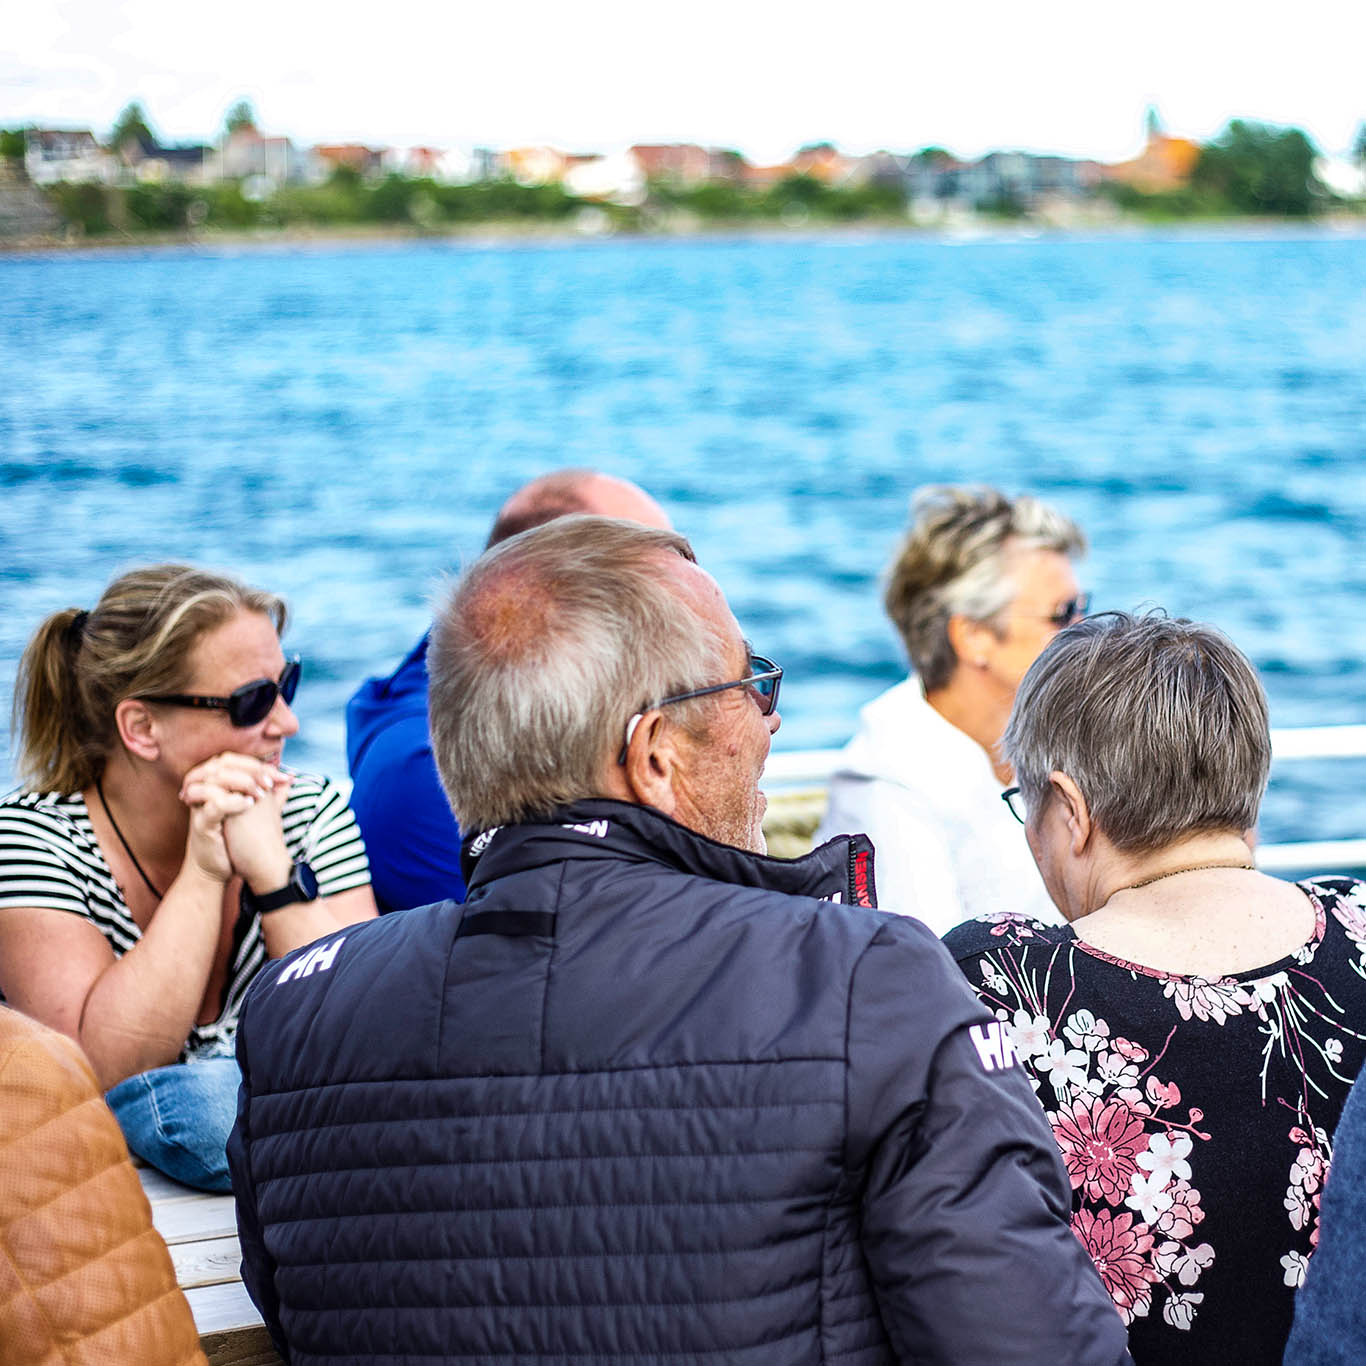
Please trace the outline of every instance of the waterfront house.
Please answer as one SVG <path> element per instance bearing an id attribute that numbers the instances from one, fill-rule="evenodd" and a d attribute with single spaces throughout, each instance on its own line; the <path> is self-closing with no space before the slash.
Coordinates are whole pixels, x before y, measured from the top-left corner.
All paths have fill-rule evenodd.
<path id="1" fill-rule="evenodd" d="M 844 156 L 831 143 L 823 142 L 801 147 L 792 160 L 793 173 L 814 179 L 830 186 L 842 186 L 856 178 L 859 164 L 857 160 Z"/>
<path id="2" fill-rule="evenodd" d="M 622 204 L 640 204 L 645 198 L 646 179 L 636 158 L 629 151 L 613 155 L 578 157 L 571 158 L 563 177 L 563 185 L 568 192 L 581 198 L 605 200 Z"/>
<path id="3" fill-rule="evenodd" d="M 499 154 L 496 162 L 498 173 L 526 186 L 561 183 L 567 167 L 566 155 L 551 147 L 542 145 L 508 149 Z"/>
<path id="4" fill-rule="evenodd" d="M 89 129 L 52 129 L 32 128 L 25 131 L 24 167 L 30 181 L 38 185 L 50 185 L 59 182 L 91 182 L 109 184 L 118 178 L 118 162 L 102 148 Z"/>
<path id="5" fill-rule="evenodd" d="M 698 144 L 677 143 L 673 144 L 634 144 L 629 149 L 627 155 L 632 158 L 643 180 L 665 182 L 684 187 L 700 185 L 713 179 L 713 154 Z"/>
<path id="6" fill-rule="evenodd" d="M 287 137 L 266 137 L 254 126 L 242 125 L 228 133 L 206 159 L 205 176 L 208 181 L 235 180 L 252 180 L 264 193 L 286 183 L 297 183 L 305 179 L 308 163 L 306 158 Z"/>
<path id="7" fill-rule="evenodd" d="M 383 174 L 395 174 L 414 179 L 427 179 L 446 184 L 463 184 L 475 179 L 475 161 L 471 155 L 456 149 L 448 150 L 425 146 L 413 146 L 398 148 L 386 148 L 379 154 Z"/>
<path id="8" fill-rule="evenodd" d="M 174 182 L 197 186 L 207 184 L 212 149 L 204 145 L 161 146 L 141 137 L 134 137 L 125 141 L 117 153 L 122 178 L 131 178 L 141 182 Z"/>
<path id="9" fill-rule="evenodd" d="M 316 178 L 325 180 L 341 168 L 353 171 L 366 180 L 378 179 L 386 172 L 385 161 L 386 149 L 372 148 L 362 144 L 324 144 L 313 146 L 310 150 Z"/>

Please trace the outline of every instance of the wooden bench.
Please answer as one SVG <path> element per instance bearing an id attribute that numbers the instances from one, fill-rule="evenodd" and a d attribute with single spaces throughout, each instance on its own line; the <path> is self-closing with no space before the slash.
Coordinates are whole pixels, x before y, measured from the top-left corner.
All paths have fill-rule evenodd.
<path id="1" fill-rule="evenodd" d="M 279 1366 L 281 1360 L 240 1278 L 240 1255 L 233 1196 L 206 1194 L 183 1185 L 144 1165 L 138 1172 L 151 1205 L 154 1223 L 169 1248 L 179 1284 L 189 1302 L 206 1356 L 213 1366 Z"/>

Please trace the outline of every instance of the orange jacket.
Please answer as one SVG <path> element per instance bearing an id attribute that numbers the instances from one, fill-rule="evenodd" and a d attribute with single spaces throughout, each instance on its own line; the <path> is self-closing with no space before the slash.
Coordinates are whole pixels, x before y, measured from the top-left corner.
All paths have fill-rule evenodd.
<path id="1" fill-rule="evenodd" d="M 0 1366 L 205 1365 L 189 1306 L 178 1287 L 167 1247 L 152 1225 L 151 1212 L 117 1124 L 103 1100 L 88 1062 L 73 1041 L 10 1009 L 0 1006 Z"/>

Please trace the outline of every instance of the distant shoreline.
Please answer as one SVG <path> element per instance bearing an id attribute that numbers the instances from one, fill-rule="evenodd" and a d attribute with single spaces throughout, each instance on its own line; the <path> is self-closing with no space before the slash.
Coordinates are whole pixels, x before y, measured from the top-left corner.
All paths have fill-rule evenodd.
<path id="1" fill-rule="evenodd" d="M 586 231 L 567 224 L 505 220 L 451 227 L 436 231 L 389 225 L 367 225 L 206 230 L 89 236 L 42 235 L 0 240 L 0 257 L 82 254 L 112 254 L 150 250 L 252 250 L 363 247 L 381 245 L 450 244 L 480 248 L 512 245 L 557 246 L 647 241 L 840 240 L 911 238 L 955 244 L 1088 237 L 1190 236 L 1207 238 L 1239 232 L 1258 238 L 1297 237 L 1366 238 L 1366 218 L 1359 215 L 1332 215 L 1309 220 L 1244 216 L 1156 219 L 1132 217 L 1061 224 L 981 218 L 946 225 L 872 219 L 860 222 L 812 222 L 788 225 L 782 222 L 720 221 L 643 229 Z"/>

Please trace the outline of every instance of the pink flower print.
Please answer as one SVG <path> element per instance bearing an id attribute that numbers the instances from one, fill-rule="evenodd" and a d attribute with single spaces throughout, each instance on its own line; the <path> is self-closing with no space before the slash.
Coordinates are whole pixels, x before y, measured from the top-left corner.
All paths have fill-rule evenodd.
<path id="1" fill-rule="evenodd" d="M 1195 1315 L 1197 1307 L 1204 1299 L 1203 1293 L 1195 1293 L 1181 1294 L 1170 1295 L 1163 1307 L 1163 1319 L 1169 1325 L 1180 1330 L 1189 1331 Z"/>
<path id="2" fill-rule="evenodd" d="M 1047 1054 L 1051 1043 L 1050 1022 L 1046 1016 L 1032 1014 L 1021 1007 L 1015 1011 L 1010 1027 L 1010 1032 L 1017 1054 L 1023 1058 L 1032 1058 Z"/>
<path id="3" fill-rule="evenodd" d="M 1251 1003 L 1255 1011 L 1265 1018 L 1265 1006 L 1275 1001 L 1280 990 L 1288 985 L 1287 973 L 1279 972 L 1266 979 L 1261 979 L 1249 984 L 1247 988 L 1251 996 Z"/>
<path id="4" fill-rule="evenodd" d="M 1086 1069 L 1089 1055 L 1082 1050 L 1068 1049 L 1063 1041 L 1055 1039 L 1050 1044 L 1048 1050 L 1037 1057 L 1035 1063 L 1041 1070 L 1046 1071 L 1060 1101 L 1067 1093 L 1069 1088 L 1080 1089 L 1086 1085 Z"/>
<path id="5" fill-rule="evenodd" d="M 1125 1103 L 1138 1114 L 1147 1116 L 1152 1114 L 1152 1109 L 1142 1092 L 1135 1088 L 1121 1088 L 1117 1093 L 1117 1098 Z"/>
<path id="6" fill-rule="evenodd" d="M 1049 1116 L 1073 1189 L 1082 1189 L 1089 1200 L 1104 1200 L 1112 1205 L 1119 1205 L 1129 1187 L 1136 1165 L 1136 1156 L 1145 1146 L 1146 1138 L 1142 1122 L 1128 1106 L 1116 1101 L 1103 1102 L 1083 1097 L 1059 1108 L 1056 1114 Z"/>
<path id="7" fill-rule="evenodd" d="M 1317 1248 L 1320 1228 L 1319 1223 L 1320 1203 L 1322 1196 L 1322 1191 L 1315 1193 L 1312 1198 L 1313 1214 L 1313 1225 L 1310 1231 L 1310 1243 L 1311 1251 Z"/>
<path id="8" fill-rule="evenodd" d="M 1292 1142 L 1300 1146 L 1307 1146 L 1311 1144 L 1312 1140 L 1309 1134 L 1302 1127 L 1296 1126 L 1289 1131 L 1289 1137 Z"/>
<path id="9" fill-rule="evenodd" d="M 1128 1089 L 1134 1088 L 1138 1080 L 1138 1067 L 1136 1063 L 1127 1060 L 1117 1051 L 1107 1051 L 1100 1054 L 1097 1060 L 1097 1074 L 1103 1084 Z"/>
<path id="10" fill-rule="evenodd" d="M 1171 1107 L 1179 1104 L 1181 1096 L 1180 1088 L 1174 1083 L 1163 1083 L 1154 1076 L 1149 1076 L 1145 1089 L 1148 1098 L 1155 1110 Z"/>
<path id="11" fill-rule="evenodd" d="M 1013 933 L 1020 939 L 1035 937 L 1027 918 L 1014 913 L 1005 912 L 992 914 L 984 918 L 995 922 L 990 931 L 990 935 L 998 937 Z"/>
<path id="12" fill-rule="evenodd" d="M 1083 1009 L 1071 1014 L 1064 1028 L 1064 1033 L 1069 1041 L 1077 1047 L 1090 1052 L 1098 1052 L 1109 1042 L 1109 1025 L 1103 1020 L 1098 1020 L 1091 1011 Z"/>
<path id="13" fill-rule="evenodd" d="M 1215 1261 L 1215 1253 L 1211 1245 L 1203 1243 L 1194 1248 L 1187 1248 L 1174 1241 L 1168 1241 L 1159 1245 L 1153 1258 L 1156 1269 L 1164 1278 L 1174 1278 L 1186 1286 L 1194 1286 L 1202 1271 Z"/>
<path id="14" fill-rule="evenodd" d="M 1164 1192 L 1173 1200 L 1171 1206 L 1160 1214 L 1154 1226 L 1154 1231 L 1176 1240 L 1188 1238 L 1193 1234 L 1195 1226 L 1203 1220 L 1205 1214 L 1200 1206 L 1200 1193 L 1184 1181 L 1178 1180 Z"/>
<path id="15" fill-rule="evenodd" d="M 1284 1269 L 1284 1284 L 1288 1287 L 1297 1289 L 1303 1284 L 1308 1265 L 1308 1258 L 1297 1251 L 1291 1251 L 1280 1258 L 1280 1263 Z"/>
<path id="16" fill-rule="evenodd" d="M 1127 1213 L 1112 1214 L 1104 1209 L 1094 1213 L 1084 1208 L 1074 1214 L 1072 1223 L 1073 1231 L 1094 1262 L 1103 1282 L 1126 1324 L 1146 1313 L 1151 1301 L 1151 1285 L 1158 1277 L 1148 1258 L 1154 1240 L 1147 1226 L 1133 1223 L 1133 1216 Z"/>
<path id="17" fill-rule="evenodd" d="M 1192 1017 L 1205 1021 L 1213 1020 L 1222 1026 L 1230 1016 L 1241 1014 L 1244 1007 L 1252 1004 L 1252 997 L 1248 991 L 1236 982 L 1215 982 L 1198 979 L 1185 980 L 1169 979 L 1164 986 L 1164 996 L 1173 999 L 1182 1018 L 1189 1021 Z"/>
<path id="18" fill-rule="evenodd" d="M 1116 1036 L 1113 1041 L 1114 1050 L 1129 1061 L 1140 1063 L 1147 1060 L 1149 1053 L 1144 1047 L 1123 1037 Z"/>
<path id="19" fill-rule="evenodd" d="M 1289 1217 L 1292 1227 L 1299 1231 L 1305 1228 L 1311 1218 L 1311 1208 L 1309 1195 L 1299 1186 L 1292 1184 L 1288 1189 L 1283 1201 L 1284 1206 L 1289 1212 Z"/>
<path id="20" fill-rule="evenodd" d="M 1148 1171 L 1158 1189 L 1165 1189 L 1174 1179 L 1189 1180 L 1192 1174 L 1189 1163 L 1185 1160 L 1191 1153 L 1193 1145 L 1190 1135 L 1183 1133 L 1169 1134 L 1153 1134 L 1149 1140 L 1148 1149 L 1137 1157 L 1137 1165 Z"/>
<path id="21" fill-rule="evenodd" d="M 1357 945 L 1359 949 L 1366 953 L 1366 906 L 1362 902 L 1358 894 L 1358 889 L 1354 887 L 1349 893 L 1337 899 L 1332 905 L 1333 913 L 1343 925 L 1348 935 Z"/>
<path id="22" fill-rule="evenodd" d="M 982 957 L 977 965 L 978 971 L 982 978 L 984 985 L 999 996 L 1005 993 L 1009 988 L 1009 981 L 992 962 L 990 958 Z"/>
<path id="23" fill-rule="evenodd" d="M 1299 1187 L 1308 1195 L 1319 1189 L 1322 1183 L 1324 1164 L 1322 1157 L 1311 1148 L 1301 1148 L 1290 1171 L 1291 1188 Z"/>
<path id="24" fill-rule="evenodd" d="M 1135 1170 L 1130 1181 L 1130 1193 L 1125 1200 L 1126 1206 L 1140 1213 L 1146 1225 L 1156 1223 L 1162 1214 L 1172 1208 L 1174 1198 L 1164 1190 L 1166 1183 L 1160 1174 L 1148 1176 Z"/>

